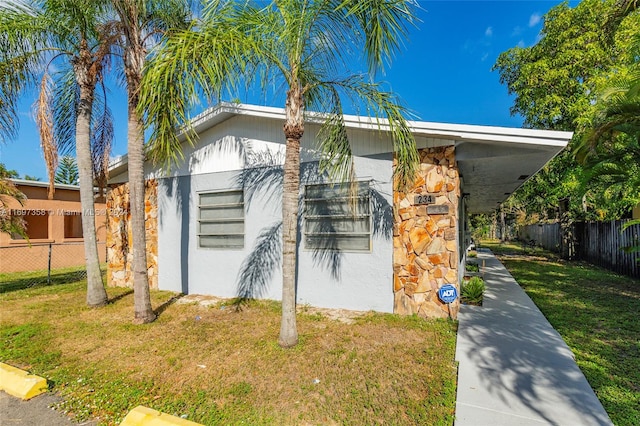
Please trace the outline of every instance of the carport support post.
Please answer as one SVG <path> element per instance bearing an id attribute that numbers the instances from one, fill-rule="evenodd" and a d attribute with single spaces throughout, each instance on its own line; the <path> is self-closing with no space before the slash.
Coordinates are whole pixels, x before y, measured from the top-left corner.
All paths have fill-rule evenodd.
<path id="1" fill-rule="evenodd" d="M 393 288 L 394 294 L 394 312 L 403 315 L 417 314 L 424 317 L 456 318 L 460 302 L 456 301 L 448 307 L 438 297 L 438 290 L 448 283 L 457 288 L 459 295 L 458 267 L 460 254 L 458 240 L 458 221 L 460 197 L 460 179 L 455 158 L 455 145 L 447 145 L 418 150 L 421 162 L 414 184 L 403 192 L 394 191 L 394 234 L 393 238 L 394 254 L 393 258 L 394 278 Z"/>

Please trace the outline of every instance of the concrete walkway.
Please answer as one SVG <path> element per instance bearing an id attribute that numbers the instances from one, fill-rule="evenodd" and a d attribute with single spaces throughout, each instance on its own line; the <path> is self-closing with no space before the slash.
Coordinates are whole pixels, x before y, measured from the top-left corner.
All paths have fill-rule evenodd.
<path id="1" fill-rule="evenodd" d="M 459 362 L 458 384 L 455 426 L 492 426 L 537 425 L 546 424 L 567 426 L 612 425 L 611 421 L 575 362 L 571 350 L 500 262 L 488 251 L 481 251 L 477 252 L 480 265 L 485 262 L 484 275 L 487 289 L 482 307 L 462 306 L 459 316 L 459 327 L 457 339 L 456 358 Z"/>

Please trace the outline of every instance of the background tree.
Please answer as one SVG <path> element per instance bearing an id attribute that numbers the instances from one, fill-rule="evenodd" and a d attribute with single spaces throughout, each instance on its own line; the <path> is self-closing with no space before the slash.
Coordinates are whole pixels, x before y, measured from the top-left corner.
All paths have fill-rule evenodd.
<path id="1" fill-rule="evenodd" d="M 27 240 L 26 225 L 22 217 L 18 216 L 12 215 L 9 206 L 11 200 L 17 201 L 22 206 L 26 197 L 15 185 L 10 179 L 17 178 L 18 174 L 16 170 L 7 170 L 4 164 L 0 163 L 0 232 L 6 233 L 11 235 L 16 234 Z"/>
<path id="2" fill-rule="evenodd" d="M 99 267 L 94 214 L 94 182 L 92 158 L 92 146 L 109 147 L 112 135 L 110 115 L 105 103 L 96 97 L 96 86 L 101 84 L 115 36 L 109 27 L 104 25 L 105 1 L 47 0 L 31 5 L 0 3 L 0 80 L 3 91 L 0 107 L 0 122 L 11 127 L 2 131 L 3 135 L 14 135 L 17 124 L 16 102 L 27 87 L 38 86 L 39 96 L 35 106 L 36 116 L 52 192 L 59 148 L 75 144 L 78 165 L 87 279 L 87 305 L 100 307 L 108 301 Z"/>
<path id="3" fill-rule="evenodd" d="M 527 220 L 559 220 L 559 200 L 569 199 L 569 211 L 572 218 L 593 220 L 616 219 L 627 213 L 634 203 L 629 186 L 618 185 L 613 193 L 609 177 L 588 171 L 589 165 L 577 162 L 572 150 L 593 121 L 594 105 L 599 89 L 621 65 L 633 62 L 630 44 L 633 34 L 640 33 L 640 19 L 637 13 L 627 8 L 627 2 L 610 0 L 584 0 L 573 9 L 565 2 L 551 9 L 545 16 L 540 40 L 533 46 L 525 48 L 513 48 L 501 54 L 493 68 L 500 73 L 501 81 L 515 97 L 512 113 L 523 115 L 525 127 L 572 131 L 576 134 L 568 150 L 558 156 L 538 174 L 528 181 L 511 197 L 510 202 L 524 212 Z"/>
<path id="4" fill-rule="evenodd" d="M 296 268 L 298 200 L 300 191 L 300 141 L 305 130 L 305 110 L 309 109 L 324 113 L 324 123 L 318 137 L 318 147 L 321 152 L 321 169 L 329 170 L 336 182 L 351 182 L 354 176 L 349 142 L 343 120 L 343 97 L 354 100 L 356 106 L 363 105 L 366 112 L 389 120 L 389 131 L 393 138 L 398 164 L 395 177 L 399 186 L 411 181 L 418 159 L 414 141 L 403 115 L 405 111 L 397 102 L 391 93 L 383 91 L 379 84 L 370 82 L 371 77 L 352 71 L 353 59 L 362 56 L 367 63 L 371 75 L 380 70 L 398 48 L 406 34 L 406 25 L 414 21 L 411 1 L 372 0 L 318 1 L 282 0 L 266 4 L 258 2 L 239 7 L 231 7 L 213 2 L 204 10 L 202 21 L 193 30 L 177 32 L 154 59 L 143 81 L 142 104 L 148 113 L 153 129 L 151 147 L 155 159 L 172 161 L 180 157 L 180 143 L 175 132 L 179 124 L 188 125 L 189 104 L 200 95 L 199 89 L 211 99 L 221 89 L 224 82 L 234 82 L 244 78 L 247 84 L 252 84 L 256 78 L 265 92 L 270 87 L 281 87 L 285 100 L 284 138 L 286 142 L 282 204 L 283 268 L 282 320 L 278 343 L 284 347 L 294 346 L 298 340 L 296 322 Z M 188 131 L 188 138 L 193 143 L 193 134 Z"/>
<path id="5" fill-rule="evenodd" d="M 592 129 L 586 133 L 576 151 L 579 160 L 586 164 L 592 174 L 609 178 L 610 182 L 609 189 L 618 192 L 627 190 L 631 193 L 629 197 L 640 204 L 640 32 L 633 34 L 630 49 L 633 60 L 631 64 L 617 68 L 604 88 L 600 90 L 600 96 L 596 104 Z M 624 223 L 623 229 L 640 224 L 640 218 Z M 633 246 L 627 247 L 628 251 L 635 252 L 640 251 L 640 243 Z M 635 10 L 636 2 L 628 4 L 625 12 L 630 13 L 631 9 Z"/>
<path id="6" fill-rule="evenodd" d="M 145 1 L 141 0 L 113 0 L 112 3 L 118 18 L 117 26 L 121 34 L 120 45 L 122 51 L 123 69 L 127 89 L 128 109 L 128 167 L 130 202 L 132 241 L 132 260 L 131 267 L 133 275 L 134 299 L 134 322 L 139 323 L 152 322 L 156 317 L 151 305 L 147 269 L 145 216 L 144 202 L 145 190 L 144 167 L 144 130 L 141 114 L 138 109 L 143 69 L 149 47 L 157 43 L 160 36 L 170 28 L 185 27 L 191 12 L 186 1 L 180 0 Z"/>
<path id="7" fill-rule="evenodd" d="M 70 156 L 63 156 L 60 161 L 58 168 L 55 175 L 55 182 L 60 184 L 77 185 L 78 183 L 78 169 L 77 164 L 74 158 Z"/>
<path id="8" fill-rule="evenodd" d="M 5 165 L 2 163 L 0 163 L 0 176 L 1 176 L 6 179 L 14 179 L 19 178 L 19 174 L 16 170 L 12 169 L 7 169 Z"/>

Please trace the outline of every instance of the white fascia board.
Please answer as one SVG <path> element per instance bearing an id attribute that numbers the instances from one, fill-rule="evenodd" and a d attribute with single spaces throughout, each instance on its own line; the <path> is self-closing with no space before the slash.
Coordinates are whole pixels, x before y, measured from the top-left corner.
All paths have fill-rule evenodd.
<path id="1" fill-rule="evenodd" d="M 109 168 L 109 175 L 114 174 L 116 175 L 122 172 L 127 170 L 128 162 L 128 154 L 124 154 L 110 160 L 108 170 Z"/>
<path id="2" fill-rule="evenodd" d="M 49 182 L 38 181 L 22 179 L 8 179 L 16 185 L 37 187 L 41 187 L 48 188 L 49 186 Z M 66 184 L 54 183 L 54 188 L 56 189 L 77 190 L 81 189 L 79 186 Z"/>
<path id="3" fill-rule="evenodd" d="M 436 134 L 440 134 L 447 137 L 452 137 L 460 141 L 468 141 L 499 142 L 525 144 L 544 145 L 560 147 L 566 146 L 573 136 L 572 132 L 542 130 L 532 129 L 456 124 L 425 122 L 417 122 L 413 121 L 409 123 L 413 132 L 417 133 Z"/>
<path id="4" fill-rule="evenodd" d="M 561 148 L 565 147 L 573 136 L 572 132 L 486 126 L 415 121 L 408 121 L 409 127 L 414 134 L 432 138 L 450 139 L 457 142 L 501 142 L 505 143 L 543 145 Z M 286 116 L 283 108 L 223 102 L 208 109 L 191 119 L 191 126 L 198 133 L 208 129 L 236 115 L 246 115 L 263 118 L 284 120 Z M 344 121 L 347 128 L 383 131 L 390 131 L 388 119 L 378 119 L 371 117 L 344 115 Z M 312 112 L 305 112 L 305 119 L 314 123 L 322 123 L 327 114 Z M 110 165 L 109 170 L 114 171 L 117 167 L 126 169 L 128 158 L 124 155 L 115 159 Z M 184 135 L 180 138 L 184 141 Z"/>
<path id="5" fill-rule="evenodd" d="M 573 136 L 572 132 L 503 127 L 442 123 L 415 121 L 407 121 L 413 134 L 434 138 L 444 138 L 459 141 L 472 141 L 518 143 L 564 147 Z M 389 131 L 388 120 L 357 116 L 344 115 L 345 126 L 352 128 Z M 318 119 L 322 116 L 317 113 Z"/>

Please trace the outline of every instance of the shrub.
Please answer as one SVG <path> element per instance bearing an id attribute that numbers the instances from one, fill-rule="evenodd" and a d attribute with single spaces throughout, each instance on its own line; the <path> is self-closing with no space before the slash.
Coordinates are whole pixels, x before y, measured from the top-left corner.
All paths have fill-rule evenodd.
<path id="1" fill-rule="evenodd" d="M 485 289 L 485 284 L 482 278 L 478 277 L 472 277 L 470 280 L 466 281 L 461 284 L 461 299 L 463 303 L 477 305 L 481 305 L 483 300 L 483 296 Z"/>
<path id="2" fill-rule="evenodd" d="M 479 265 L 476 263 L 467 263 L 465 266 L 465 270 L 471 272 L 479 272 Z"/>

